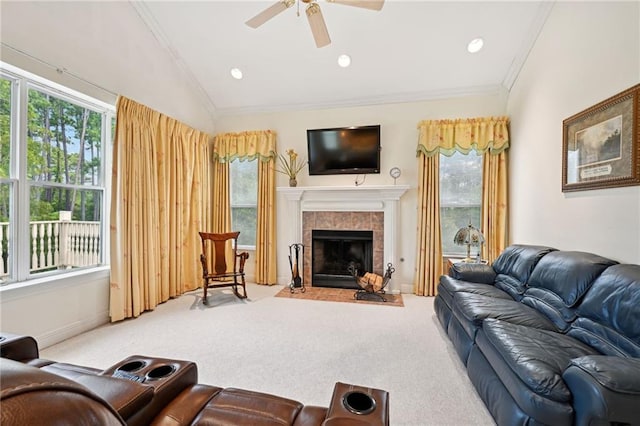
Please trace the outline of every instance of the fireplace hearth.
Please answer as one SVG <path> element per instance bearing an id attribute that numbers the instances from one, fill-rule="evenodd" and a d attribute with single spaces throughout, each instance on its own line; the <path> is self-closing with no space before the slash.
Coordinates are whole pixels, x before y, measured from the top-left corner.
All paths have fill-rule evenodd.
<path id="1" fill-rule="evenodd" d="M 349 288 L 357 289 L 358 285 L 349 271 L 350 265 L 361 271 L 371 271 L 373 264 L 373 231 L 349 230 L 312 230 L 312 252 L 311 257 L 312 269 L 311 273 L 312 285 L 320 287 Z"/>

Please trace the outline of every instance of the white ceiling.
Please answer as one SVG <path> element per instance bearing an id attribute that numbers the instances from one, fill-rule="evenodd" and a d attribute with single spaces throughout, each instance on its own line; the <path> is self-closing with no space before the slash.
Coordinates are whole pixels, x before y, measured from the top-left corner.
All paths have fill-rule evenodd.
<path id="1" fill-rule="evenodd" d="M 243 23 L 276 1 L 260 1 L 24 2 L 0 2 L 2 51 L 35 58 L 72 76 L 115 93 L 142 100 L 164 97 L 174 101 L 165 113 L 180 117 L 180 109 L 192 101 L 212 115 L 413 101 L 509 89 L 548 15 L 552 3 L 534 1 L 448 2 L 387 0 L 380 12 L 319 1 L 332 41 L 331 45 L 319 49 L 315 47 L 302 4 L 298 18 L 295 5 L 257 29 L 250 28 Z M 466 44 L 475 37 L 483 37 L 486 45 L 481 52 L 472 55 L 466 52 Z M 345 69 L 338 67 L 337 58 L 342 52 L 352 56 L 352 66 Z M 241 81 L 232 79 L 229 72 L 232 67 L 239 67 L 245 75 Z"/>

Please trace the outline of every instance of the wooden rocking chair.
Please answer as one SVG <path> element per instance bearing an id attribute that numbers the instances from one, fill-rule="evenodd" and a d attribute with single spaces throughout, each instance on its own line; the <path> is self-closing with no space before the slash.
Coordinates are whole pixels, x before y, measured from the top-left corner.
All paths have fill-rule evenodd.
<path id="1" fill-rule="evenodd" d="M 241 299 L 247 298 L 245 283 L 244 265 L 249 256 L 248 252 L 237 253 L 237 240 L 240 232 L 220 233 L 213 233 L 199 232 L 202 242 L 202 253 L 200 257 L 203 271 L 203 287 L 204 291 L 203 300 L 203 304 L 208 305 L 207 294 L 207 288 L 232 287 L 234 294 Z M 226 259 L 226 253 L 230 243 L 233 253 L 233 271 L 228 271 Z M 242 287 L 242 295 L 238 291 L 238 286 Z"/>

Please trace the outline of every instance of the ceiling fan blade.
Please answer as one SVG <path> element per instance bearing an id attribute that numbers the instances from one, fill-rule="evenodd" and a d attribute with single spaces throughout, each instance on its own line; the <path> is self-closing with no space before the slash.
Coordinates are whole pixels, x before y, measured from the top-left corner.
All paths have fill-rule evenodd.
<path id="1" fill-rule="evenodd" d="M 381 10 L 384 4 L 384 0 L 327 0 L 328 2 L 352 6 L 362 8 L 374 10 L 378 11 Z"/>
<path id="2" fill-rule="evenodd" d="M 320 9 L 317 3 L 313 2 L 307 7 L 306 12 L 311 30 L 317 47 L 320 48 L 329 45 L 331 42 L 325 22 Z"/>
<path id="3" fill-rule="evenodd" d="M 255 29 L 282 12 L 295 4 L 295 0 L 281 0 L 261 12 L 252 18 L 246 21 L 246 25 Z"/>

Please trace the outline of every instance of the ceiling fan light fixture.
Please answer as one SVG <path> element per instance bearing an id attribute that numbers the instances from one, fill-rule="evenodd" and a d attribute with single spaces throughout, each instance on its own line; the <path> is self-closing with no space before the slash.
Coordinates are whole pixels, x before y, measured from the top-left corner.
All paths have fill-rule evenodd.
<path id="1" fill-rule="evenodd" d="M 306 9 L 306 13 L 313 37 L 318 48 L 323 47 L 330 44 L 331 42 L 327 28 L 319 5 L 313 0 Z"/>
<path id="2" fill-rule="evenodd" d="M 243 74 L 241 70 L 238 68 L 232 68 L 230 71 L 231 76 L 235 79 L 239 80 L 243 78 Z"/>
<path id="3" fill-rule="evenodd" d="M 480 51 L 483 47 L 484 42 L 482 38 L 475 38 L 468 43 L 467 49 L 469 53 L 476 53 Z"/>
<path id="4" fill-rule="evenodd" d="M 345 54 L 341 54 L 338 58 L 338 62 L 339 66 L 344 68 L 349 67 L 351 63 L 351 59 L 349 55 Z"/>

